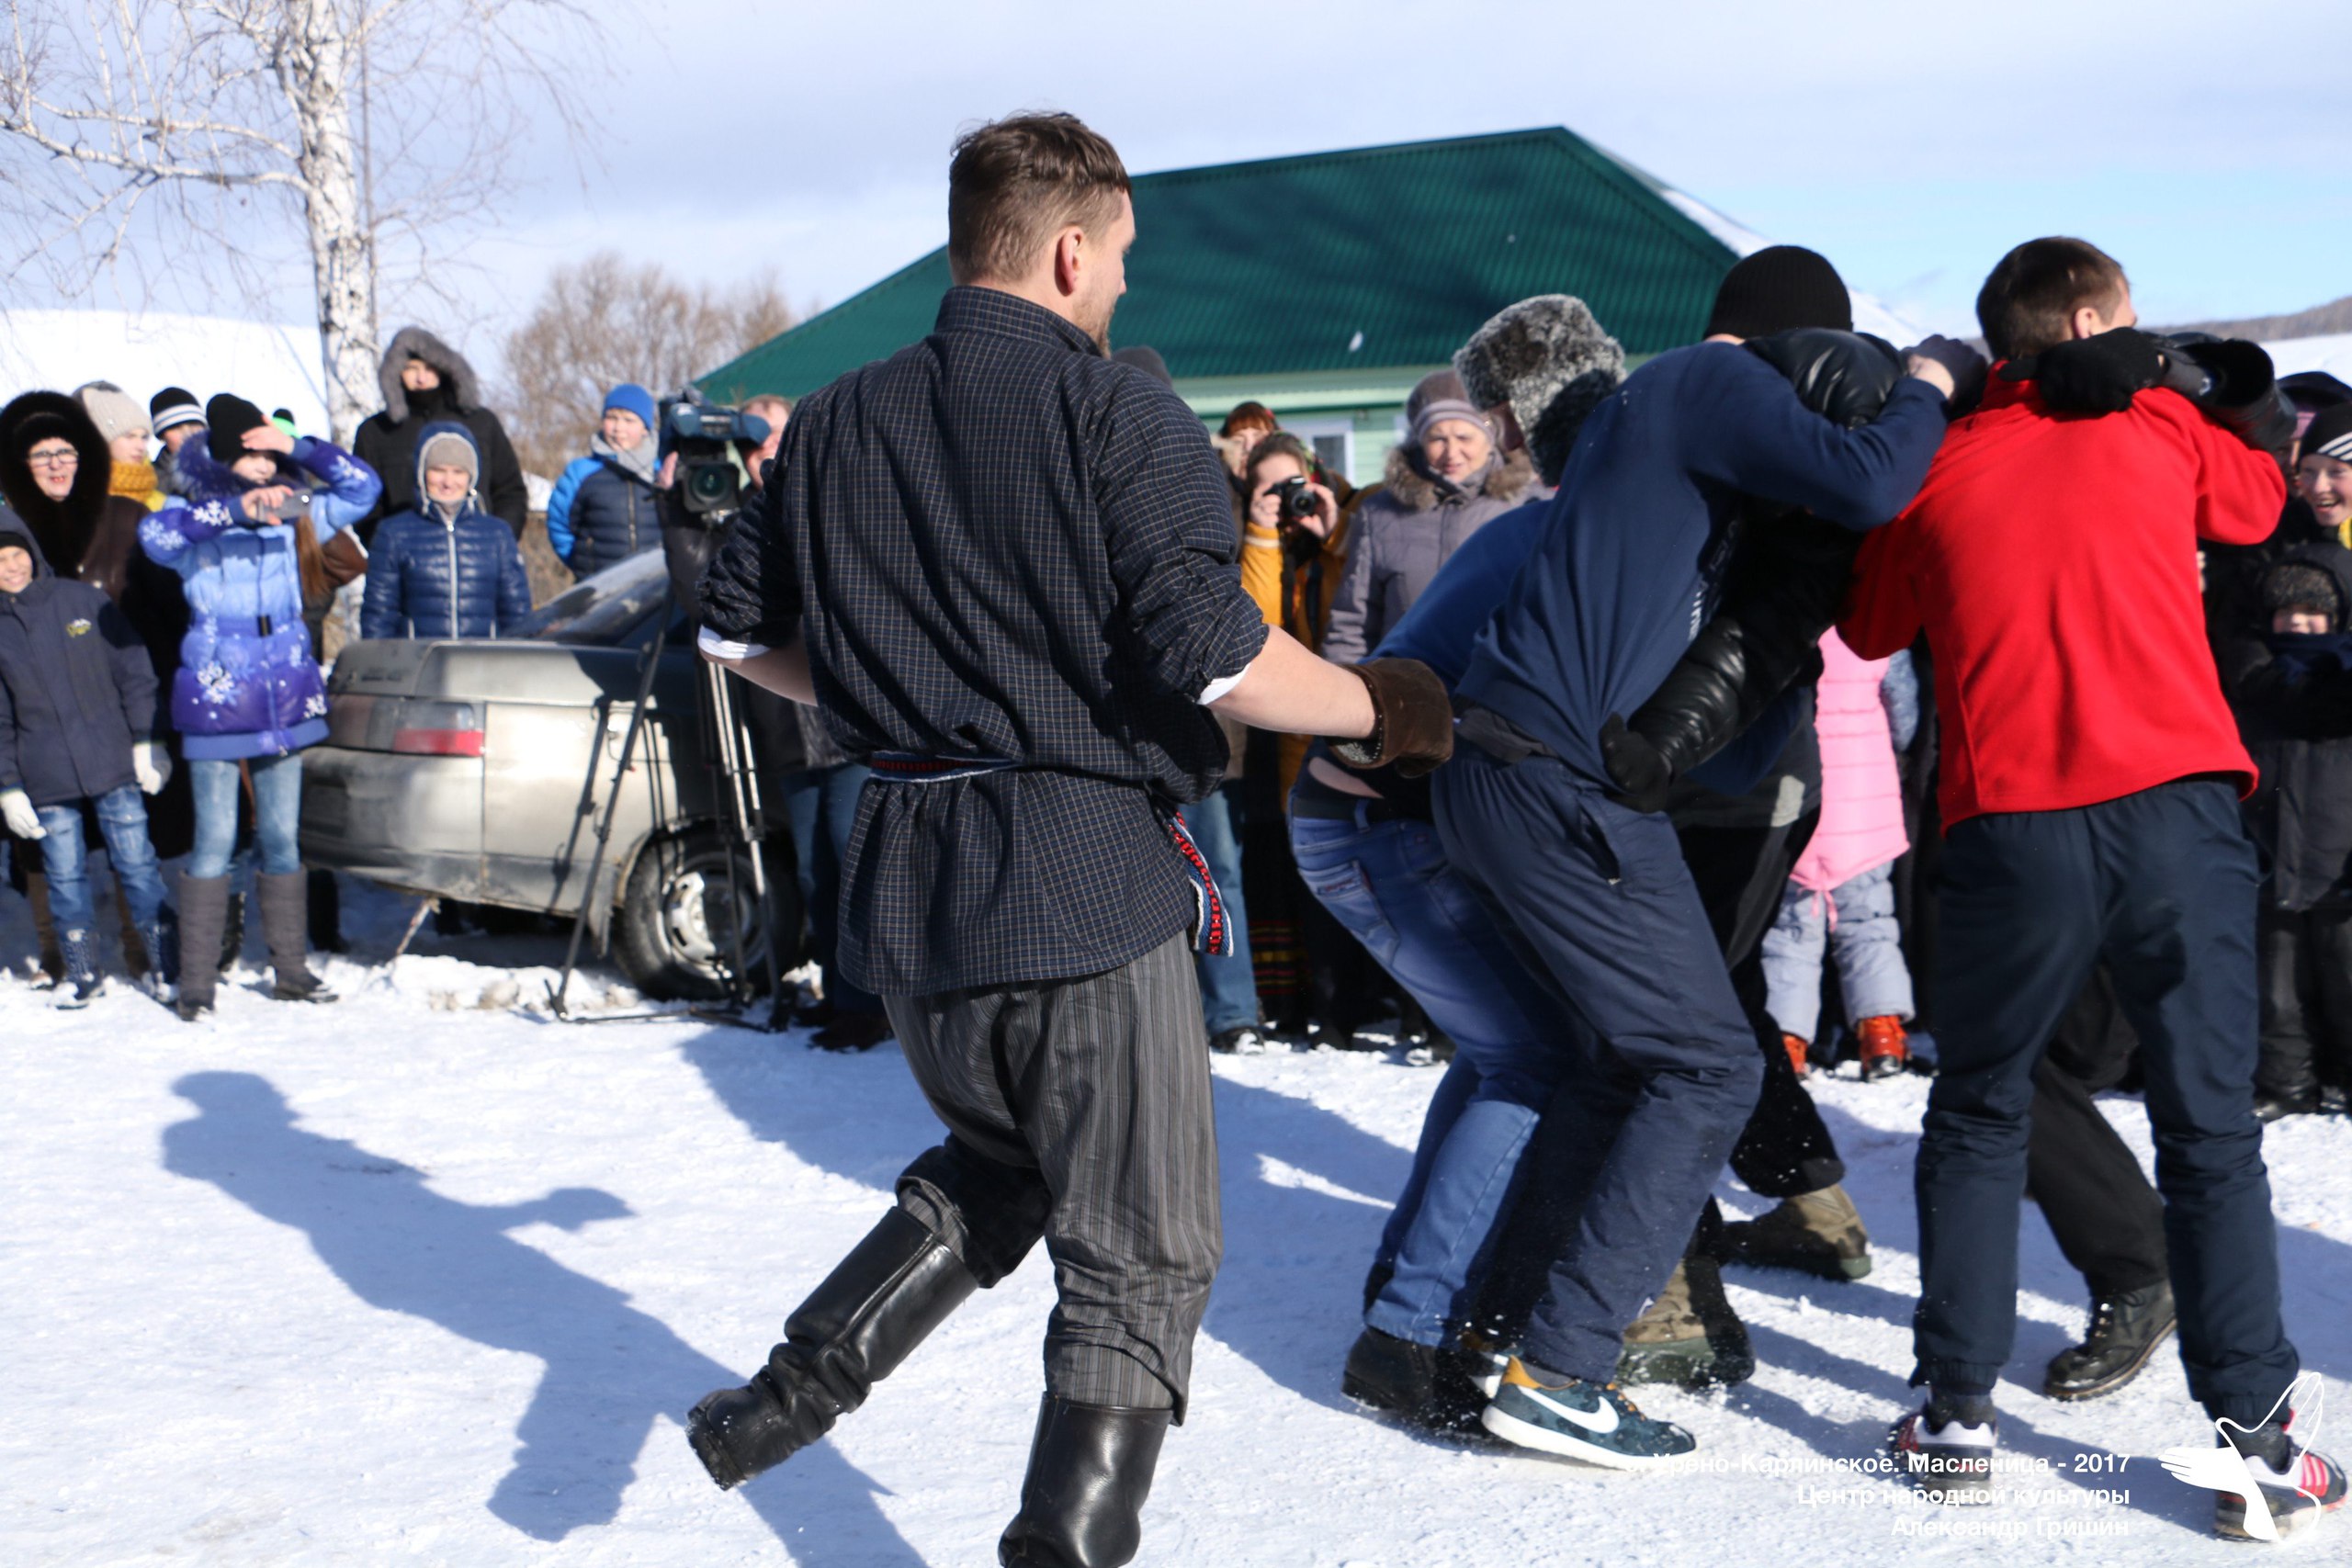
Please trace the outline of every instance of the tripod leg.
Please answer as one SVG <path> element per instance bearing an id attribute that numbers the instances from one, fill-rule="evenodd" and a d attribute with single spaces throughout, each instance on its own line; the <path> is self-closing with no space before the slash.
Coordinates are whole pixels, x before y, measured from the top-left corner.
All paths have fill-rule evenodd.
<path id="1" fill-rule="evenodd" d="M 651 688 L 667 639 L 674 605 L 673 594 L 665 592 L 658 615 L 655 634 L 641 658 L 633 708 L 594 845 L 586 881 L 575 916 L 560 979 L 548 988 L 551 1009 L 559 1019 L 567 1019 L 566 1001 L 570 981 L 575 971 L 582 938 L 593 911 L 621 794 L 633 761 L 638 740 L 649 716 Z M 597 753 L 592 749 L 588 768 L 592 781 L 596 768 Z M 600 725 L 596 732 L 600 739 L 605 732 Z"/>

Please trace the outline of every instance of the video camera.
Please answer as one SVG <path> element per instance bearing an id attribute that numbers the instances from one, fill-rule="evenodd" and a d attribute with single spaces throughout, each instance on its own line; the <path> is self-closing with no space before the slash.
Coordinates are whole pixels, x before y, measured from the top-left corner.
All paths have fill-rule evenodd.
<path id="1" fill-rule="evenodd" d="M 670 403 L 664 414 L 662 434 L 662 455 L 676 454 L 675 493 L 683 511 L 708 525 L 740 508 L 745 475 L 733 449 L 737 443 L 757 448 L 770 434 L 767 421 L 735 408 L 704 403 L 690 391 Z"/>

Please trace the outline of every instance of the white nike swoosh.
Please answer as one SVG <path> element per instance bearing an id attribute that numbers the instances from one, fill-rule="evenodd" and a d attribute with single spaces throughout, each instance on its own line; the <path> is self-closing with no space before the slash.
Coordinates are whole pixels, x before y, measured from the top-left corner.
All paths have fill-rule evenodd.
<path id="1" fill-rule="evenodd" d="M 1537 1404 L 1595 1434 L 1604 1436 L 1615 1432 L 1619 1424 L 1619 1416 L 1614 1405 L 1604 1400 L 1599 1412 L 1584 1411 L 1548 1396 L 1540 1389 L 1523 1386 L 1521 1391 Z"/>

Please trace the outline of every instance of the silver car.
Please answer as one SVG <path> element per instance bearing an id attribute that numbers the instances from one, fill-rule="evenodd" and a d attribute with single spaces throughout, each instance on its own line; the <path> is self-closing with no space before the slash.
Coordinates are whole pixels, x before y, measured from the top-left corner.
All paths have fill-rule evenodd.
<path id="1" fill-rule="evenodd" d="M 645 650 L 669 602 L 662 554 L 655 548 L 582 581 L 539 609 L 514 637 L 495 640 L 389 639 L 353 642 L 341 652 L 329 681 L 329 739 L 305 752 L 300 840 L 304 861 L 416 894 L 569 918 L 580 908 L 600 818 L 612 795 Z M 724 832 L 696 689 L 703 675 L 688 638 L 674 627 L 657 667 L 647 715 L 621 793 L 590 927 L 634 984 L 652 997 L 703 998 L 725 994 L 727 960 L 739 933 L 747 953 L 764 953 L 767 925 L 752 895 L 749 855 Z M 764 859 L 778 870 L 777 917 L 797 937 L 800 910 L 787 855 L 773 845 Z"/>

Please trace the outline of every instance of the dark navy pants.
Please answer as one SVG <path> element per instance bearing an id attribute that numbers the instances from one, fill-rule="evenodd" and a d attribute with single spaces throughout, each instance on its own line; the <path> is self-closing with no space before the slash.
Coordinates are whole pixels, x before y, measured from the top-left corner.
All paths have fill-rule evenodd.
<path id="1" fill-rule="evenodd" d="M 1937 977 L 1939 1072 L 1929 1098 L 1916 1170 L 1923 1288 L 1915 1320 L 1916 1382 L 1990 1388 L 2013 1348 L 2019 1220 L 2035 1066 L 2066 1010 L 2102 958 L 2109 966 L 2119 1003 L 2140 1037 L 2184 1362 L 2191 1392 L 2213 1416 L 2259 1421 L 2298 1372 L 2298 1356 L 2283 1333 L 2270 1195 L 2252 1101 L 2259 1029 L 2256 961 L 2256 864 L 2231 788 L 2218 781 L 2185 780 L 2080 809 L 1973 817 L 1951 829 L 1944 847 Z"/>
<path id="2" fill-rule="evenodd" d="M 1488 902 L 1521 958 L 1589 1026 L 1578 1058 L 1568 1066 L 1546 1119 L 1562 1118 L 1557 1145 L 1573 1156 L 1547 1173 L 1560 1185 L 1548 1198 L 1572 1205 L 1577 1218 L 1520 1345 L 1524 1358 L 1544 1368 L 1602 1382 L 1613 1377 L 1624 1331 L 1668 1278 L 1758 1099 L 1764 1066 L 1669 820 L 1617 806 L 1556 760 L 1541 754 L 1510 765 L 1467 743 L 1433 778 L 1439 830 L 1451 863 Z"/>

